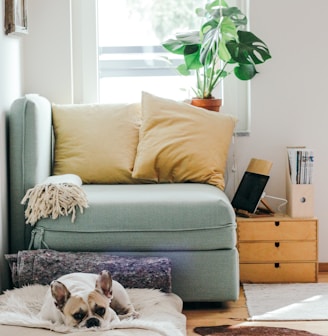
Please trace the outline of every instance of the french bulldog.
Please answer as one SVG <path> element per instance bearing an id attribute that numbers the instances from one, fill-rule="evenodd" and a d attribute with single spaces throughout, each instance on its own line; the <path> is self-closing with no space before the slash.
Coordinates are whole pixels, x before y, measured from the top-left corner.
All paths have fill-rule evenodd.
<path id="1" fill-rule="evenodd" d="M 111 274 L 107 271 L 103 271 L 99 274 L 83 273 L 73 273 L 65 275 L 51 282 L 50 287 L 46 295 L 45 301 L 40 312 L 41 318 L 57 323 L 62 323 L 69 327 L 84 328 L 108 328 L 112 322 L 127 318 L 135 318 L 139 316 L 135 310 L 125 289 L 120 283 L 112 279 Z"/>

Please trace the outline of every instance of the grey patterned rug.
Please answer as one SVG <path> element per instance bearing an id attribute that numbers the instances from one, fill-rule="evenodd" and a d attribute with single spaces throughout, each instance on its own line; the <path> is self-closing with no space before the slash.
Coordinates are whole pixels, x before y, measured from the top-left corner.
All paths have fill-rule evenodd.
<path id="1" fill-rule="evenodd" d="M 148 288 L 159 289 L 164 292 L 171 292 L 171 262 L 168 258 L 162 257 L 126 257 L 114 255 L 112 253 L 90 252 L 62 252 L 46 249 L 38 250 L 26 250 L 20 251 L 16 254 L 9 254 L 5 256 L 11 269 L 12 281 L 15 287 L 20 287 L 32 284 L 38 284 L 47 285 L 53 280 L 65 274 L 76 272 L 98 273 L 103 270 L 109 271 L 114 279 L 118 281 L 126 288 Z"/>

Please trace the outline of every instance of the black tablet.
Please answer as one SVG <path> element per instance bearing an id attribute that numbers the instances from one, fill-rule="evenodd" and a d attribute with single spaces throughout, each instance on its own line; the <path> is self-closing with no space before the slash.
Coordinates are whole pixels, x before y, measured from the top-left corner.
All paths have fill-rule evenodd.
<path id="1" fill-rule="evenodd" d="M 269 177 L 270 176 L 258 174 L 246 171 L 239 185 L 231 203 L 235 210 L 245 210 L 251 213 L 255 212 L 260 201 L 265 187 L 268 181 Z"/>

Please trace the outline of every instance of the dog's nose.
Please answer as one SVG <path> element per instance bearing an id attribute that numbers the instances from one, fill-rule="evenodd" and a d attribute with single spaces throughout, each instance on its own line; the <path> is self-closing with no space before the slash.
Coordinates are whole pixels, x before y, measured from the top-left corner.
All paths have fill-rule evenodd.
<path id="1" fill-rule="evenodd" d="M 89 319 L 86 322 L 86 326 L 87 328 L 98 327 L 100 326 L 100 321 L 96 318 L 93 317 Z"/>

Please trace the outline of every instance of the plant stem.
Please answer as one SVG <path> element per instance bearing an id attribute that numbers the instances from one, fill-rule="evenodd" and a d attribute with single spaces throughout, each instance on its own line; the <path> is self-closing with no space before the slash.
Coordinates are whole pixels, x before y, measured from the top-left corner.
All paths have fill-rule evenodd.
<path id="1" fill-rule="evenodd" d="M 210 90 L 213 90 L 215 88 L 219 81 L 222 81 L 223 77 L 221 77 L 222 74 L 226 67 L 228 63 L 229 62 L 225 62 L 222 68 L 223 69 L 220 69 L 219 73 L 218 73 L 213 81 L 212 82 L 211 80 L 212 84 L 210 88 Z"/>
<path id="2" fill-rule="evenodd" d="M 200 72 L 198 68 L 196 71 L 197 84 L 198 92 L 195 92 L 198 97 L 201 94 L 203 94 L 202 82 L 200 76 Z"/>
<path id="3" fill-rule="evenodd" d="M 206 93 L 207 81 L 206 70 L 206 66 L 204 66 L 203 75 L 203 81 L 202 94 L 202 98 L 206 98 Z"/>
<path id="4" fill-rule="evenodd" d="M 216 57 L 214 57 L 211 63 L 213 65 L 210 68 L 210 75 L 208 81 L 208 85 L 207 92 L 209 96 L 210 94 L 208 93 L 212 92 L 213 88 L 213 79 L 215 71 L 217 60 L 216 62 Z"/>

